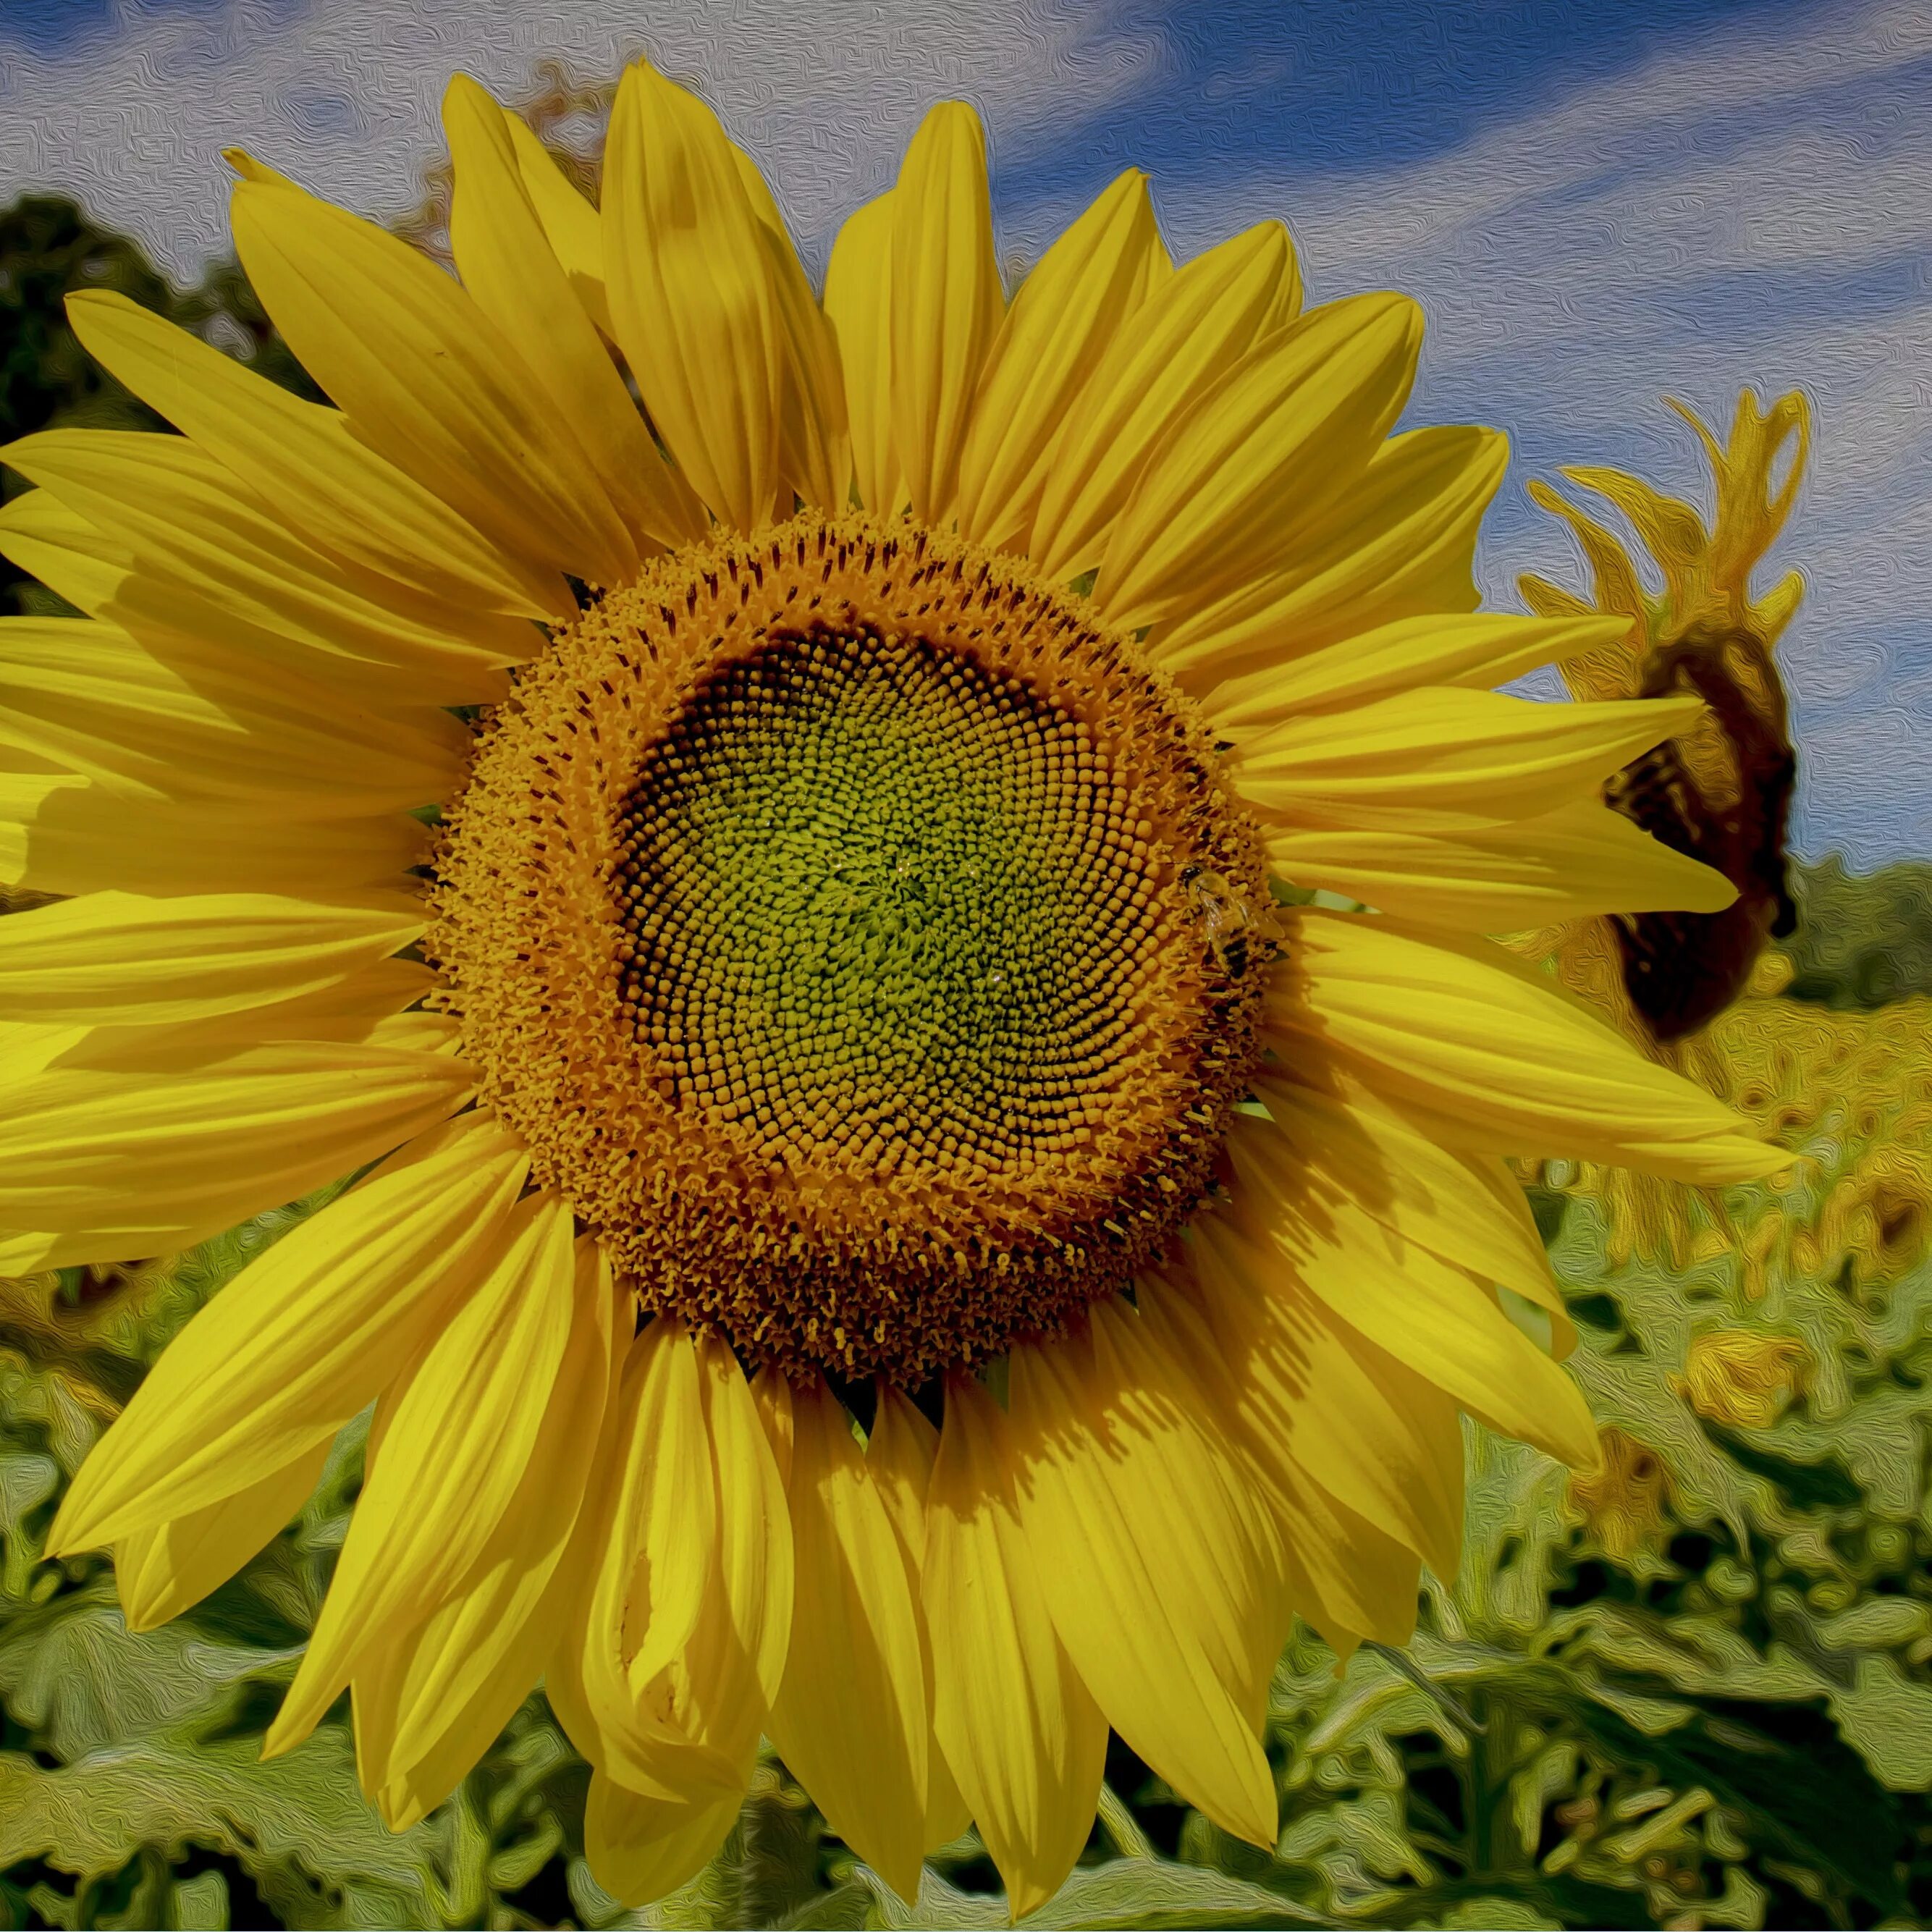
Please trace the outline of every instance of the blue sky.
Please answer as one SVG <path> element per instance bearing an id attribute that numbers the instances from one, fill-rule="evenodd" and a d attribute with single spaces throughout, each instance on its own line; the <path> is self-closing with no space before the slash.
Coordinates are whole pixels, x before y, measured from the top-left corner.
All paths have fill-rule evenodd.
<path id="1" fill-rule="evenodd" d="M 1171 243 L 1182 256 L 1264 215 L 1288 220 L 1316 298 L 1384 285 L 1417 294 L 1431 326 L 1412 421 L 1484 420 L 1509 430 L 1517 456 L 1483 546 L 1484 587 L 1501 604 L 1522 568 L 1579 580 L 1568 541 L 1524 498 L 1523 481 L 1564 463 L 1623 463 L 1695 499 L 1703 475 L 1691 438 L 1660 404 L 1667 392 L 1726 421 L 1738 386 L 1808 390 L 1819 422 L 1812 477 L 1772 568 L 1803 568 L 1810 595 L 1783 650 L 1802 748 L 1797 843 L 1810 856 L 1836 848 L 1864 868 L 1932 842 L 1932 14 L 1916 0 L 1540 0 L 1331 4 L 1331 0 L 992 0 L 951 6 L 895 0 L 737 0 L 730 10 L 629 0 L 4 0 L 0 8 L 0 190 L 68 186 L 187 275 L 223 240 L 224 144 L 237 138 L 340 200 L 378 216 L 410 205 L 415 172 L 438 148 L 435 101 L 452 66 L 514 94 L 545 52 L 596 74 L 640 50 L 700 86 L 772 171 L 808 254 L 820 260 L 844 212 L 886 182 L 922 106 L 941 94 L 972 98 L 988 121 L 1003 257 L 1017 271 L 1123 165 L 1146 167 Z"/>

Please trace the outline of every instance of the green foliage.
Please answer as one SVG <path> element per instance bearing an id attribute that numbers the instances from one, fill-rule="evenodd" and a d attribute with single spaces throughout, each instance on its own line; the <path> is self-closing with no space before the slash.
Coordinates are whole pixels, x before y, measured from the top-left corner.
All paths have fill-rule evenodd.
<path id="1" fill-rule="evenodd" d="M 1798 926 L 1784 947 L 1794 970 L 1788 996 L 1836 1007 L 1870 1009 L 1916 994 L 1932 994 L 1932 862 L 1900 862 L 1864 875 L 1850 872 L 1839 855 L 1832 853 L 1816 865 L 1792 864 L 1793 898 L 1798 912 Z"/>

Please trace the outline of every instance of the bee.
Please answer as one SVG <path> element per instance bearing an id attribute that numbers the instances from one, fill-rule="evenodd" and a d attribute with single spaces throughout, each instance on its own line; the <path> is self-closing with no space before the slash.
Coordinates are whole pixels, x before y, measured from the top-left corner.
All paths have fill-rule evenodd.
<path id="1" fill-rule="evenodd" d="M 1196 862 L 1183 868 L 1179 880 L 1201 925 L 1204 944 L 1217 957 L 1230 979 L 1239 980 L 1246 970 L 1250 930 L 1255 923 L 1246 902 L 1222 875 Z"/>
<path id="2" fill-rule="evenodd" d="M 1797 919 L 1790 890 L 1785 838 L 1797 771 L 1783 688 L 1767 650 L 1744 628 L 1699 627 L 1655 652 L 1646 669 L 1640 697 L 1694 692 L 1710 707 L 1707 724 L 1696 735 L 1665 740 L 1612 776 L 1604 788 L 1606 802 L 1666 846 L 1724 872 L 1739 897 L 1723 913 L 1654 912 L 1613 917 L 1624 988 L 1638 1016 L 1659 1043 L 1680 1040 L 1699 1030 L 1738 998 L 1766 944 L 1791 934 Z"/>

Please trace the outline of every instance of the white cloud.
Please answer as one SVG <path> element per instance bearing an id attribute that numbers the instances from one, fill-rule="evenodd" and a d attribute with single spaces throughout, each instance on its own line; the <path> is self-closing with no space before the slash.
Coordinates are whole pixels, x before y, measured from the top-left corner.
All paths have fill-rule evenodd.
<path id="1" fill-rule="evenodd" d="M 1118 30 L 1078 0 L 736 0 L 728 10 L 666 0 L 592 7 L 557 0 L 316 0 L 299 10 L 259 0 L 234 0 L 220 14 L 150 10 L 120 0 L 112 26 L 52 55 L 8 47 L 0 23 L 0 115 L 9 135 L 4 191 L 78 191 L 97 218 L 139 236 L 176 274 L 187 278 L 226 244 L 225 145 L 242 144 L 332 199 L 379 218 L 403 213 L 416 202 L 418 170 L 441 152 L 437 104 L 450 72 L 461 68 L 505 96 L 526 90 L 538 60 L 555 56 L 591 79 L 610 75 L 628 56 L 646 51 L 674 76 L 698 82 L 737 137 L 778 172 L 780 194 L 801 232 L 822 243 L 837 217 L 886 183 L 925 107 L 943 95 L 971 98 L 988 121 L 994 144 L 1020 140 L 1073 100 L 1094 106 L 1158 84 L 1160 44 Z"/>

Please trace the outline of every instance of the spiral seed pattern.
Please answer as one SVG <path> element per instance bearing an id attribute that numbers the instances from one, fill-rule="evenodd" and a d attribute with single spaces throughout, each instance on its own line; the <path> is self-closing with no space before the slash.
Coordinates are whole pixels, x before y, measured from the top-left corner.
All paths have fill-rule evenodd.
<path id="1" fill-rule="evenodd" d="M 1074 598 L 1042 589 L 1014 563 L 908 525 L 805 515 L 776 532 L 660 560 L 556 637 L 482 730 L 466 788 L 446 815 L 425 949 L 440 969 L 483 1095 L 529 1142 L 536 1179 L 563 1192 L 654 1306 L 721 1327 L 748 1360 L 917 1383 L 1063 1320 L 1157 1254 L 1208 1187 L 1228 1112 L 1244 1089 L 1262 973 L 1206 931 L 1192 879 L 1204 871 L 1264 906 L 1257 837 L 1232 802 L 1190 704 Z"/>

